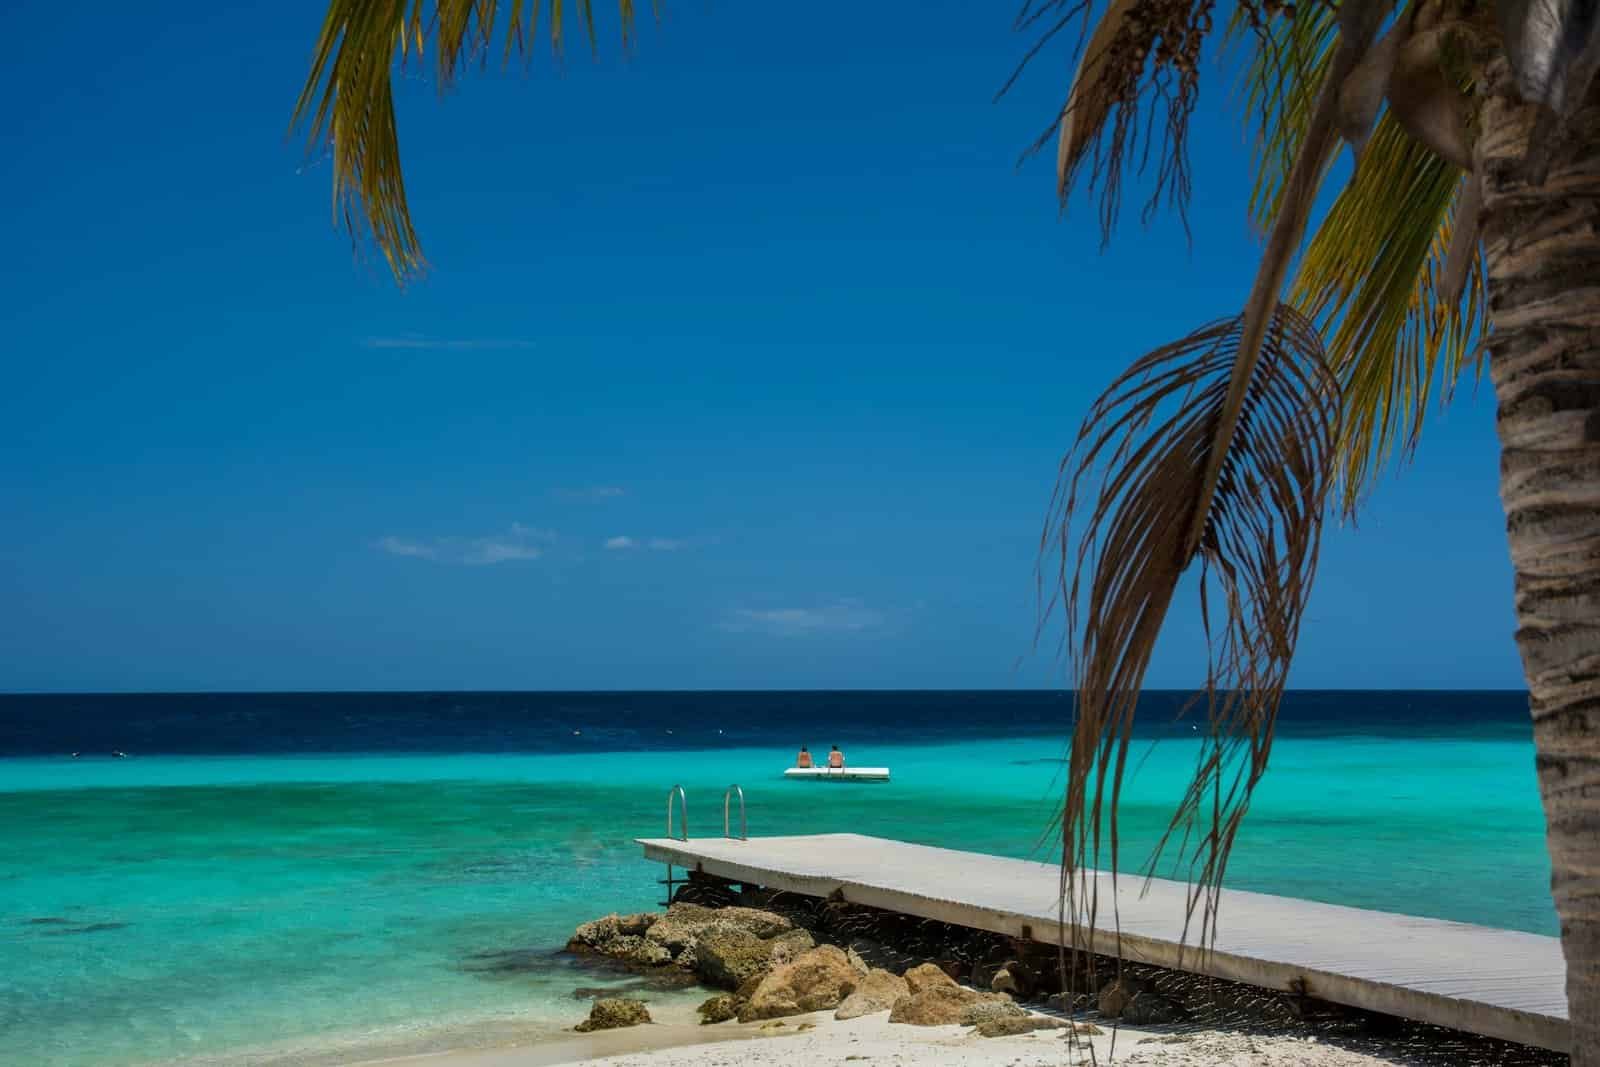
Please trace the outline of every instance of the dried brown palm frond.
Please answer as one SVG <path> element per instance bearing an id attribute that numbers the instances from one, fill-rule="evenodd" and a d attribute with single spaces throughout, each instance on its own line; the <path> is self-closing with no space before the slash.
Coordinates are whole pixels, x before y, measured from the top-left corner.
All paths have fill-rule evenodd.
<path id="1" fill-rule="evenodd" d="M 1212 908 L 1249 795 L 1265 768 L 1278 706 L 1312 575 L 1338 436 L 1340 399 L 1314 324 L 1278 300 L 1339 135 L 1338 88 L 1371 47 L 1392 6 L 1389 0 L 1346 0 L 1337 13 L 1338 39 L 1282 184 L 1262 260 L 1242 314 L 1144 358 L 1096 403 L 1063 469 L 1040 558 L 1059 550 L 1059 588 L 1042 615 L 1062 605 L 1078 701 L 1063 808 L 1063 912 L 1071 911 L 1074 948 L 1094 922 L 1099 882 L 1089 872 L 1105 855 L 1113 872 L 1119 868 L 1118 809 L 1131 732 L 1146 669 L 1182 573 L 1200 562 L 1202 617 L 1210 632 L 1213 582 L 1224 621 L 1205 687 L 1209 741 L 1157 855 L 1179 833 L 1194 887 L 1186 919 L 1201 909 L 1201 942 L 1215 936 Z M 1090 517 L 1074 536 L 1081 500 Z"/>
<path id="2" fill-rule="evenodd" d="M 1211 643 L 1211 666 L 1205 690 L 1209 731 L 1193 781 L 1151 865 L 1175 833 L 1194 888 L 1189 918 L 1219 885 L 1251 789 L 1264 770 L 1278 706 L 1316 563 L 1319 535 L 1332 476 L 1340 403 L 1314 324 L 1281 304 L 1271 319 L 1232 432 L 1222 437 L 1245 326 L 1243 317 L 1216 323 L 1140 359 L 1094 404 L 1062 469 L 1040 552 L 1059 566 L 1044 617 L 1058 607 L 1064 616 L 1078 697 L 1062 821 L 1064 907 L 1072 918 L 1074 949 L 1084 949 L 1098 909 L 1096 866 L 1118 867 L 1117 811 L 1139 693 L 1159 631 L 1185 571 L 1198 564 L 1201 616 Z M 1197 514 L 1212 455 L 1224 451 L 1214 492 Z M 1209 904 L 1202 913 L 1201 940 L 1215 934 Z"/>
<path id="3" fill-rule="evenodd" d="M 1077 71 L 1061 109 L 1023 155 L 1027 158 L 1058 138 L 1058 192 L 1064 204 L 1078 175 L 1087 167 L 1090 188 L 1099 191 L 1102 232 L 1107 240 L 1120 210 L 1123 181 L 1129 165 L 1142 172 L 1155 152 L 1154 182 L 1142 216 L 1147 219 L 1166 201 L 1184 215 L 1190 191 L 1187 130 L 1198 97 L 1200 52 L 1212 29 L 1215 0 L 1110 0 L 1080 47 Z M 1039 37 L 1000 92 L 1004 93 L 1049 40 L 1075 24 L 1086 29 L 1096 0 L 1027 0 L 1017 21 L 1018 29 L 1037 32 Z"/>

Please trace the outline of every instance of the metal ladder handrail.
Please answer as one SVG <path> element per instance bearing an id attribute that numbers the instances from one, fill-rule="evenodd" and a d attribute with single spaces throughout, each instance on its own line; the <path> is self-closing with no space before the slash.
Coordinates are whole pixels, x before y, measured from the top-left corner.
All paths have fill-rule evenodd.
<path id="1" fill-rule="evenodd" d="M 731 838 L 730 825 L 730 805 L 733 794 L 737 792 L 740 803 L 741 825 L 741 832 L 738 839 L 742 841 L 747 841 L 747 826 L 745 797 L 742 788 L 737 784 L 731 784 L 724 794 L 724 838 Z"/>
<path id="2" fill-rule="evenodd" d="M 668 793 L 666 804 L 666 837 L 670 839 L 674 836 L 673 831 L 673 802 L 675 798 L 680 801 L 681 824 L 681 835 L 679 839 L 685 841 L 689 840 L 687 828 L 687 809 L 686 792 L 681 785 L 675 784 Z"/>

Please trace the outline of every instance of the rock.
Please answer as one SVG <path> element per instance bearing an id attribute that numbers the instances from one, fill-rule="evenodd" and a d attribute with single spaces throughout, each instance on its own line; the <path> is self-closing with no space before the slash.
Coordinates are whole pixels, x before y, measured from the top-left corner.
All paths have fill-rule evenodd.
<path id="1" fill-rule="evenodd" d="M 715 910 L 698 905 L 683 903 L 673 903 L 666 914 L 653 924 L 646 936 L 653 942 L 660 945 L 675 957 L 694 944 L 711 924 Z"/>
<path id="2" fill-rule="evenodd" d="M 982 1000 L 971 1003 L 962 1011 L 959 1021 L 961 1025 L 975 1026 L 997 1019 L 1017 1019 L 1029 1017 L 1029 1013 L 1008 999 L 997 998 L 990 1000 Z"/>
<path id="3" fill-rule="evenodd" d="M 889 1018 L 890 1023 L 900 1023 L 912 1025 L 953 1025 L 958 1023 L 962 1013 L 968 1005 L 962 990 L 952 982 L 947 986 L 929 985 L 896 1002 L 893 1006 Z"/>
<path id="4" fill-rule="evenodd" d="M 1019 987 L 1019 983 L 1008 968 L 999 968 L 989 980 L 989 988 L 998 993 L 1013 993 L 1013 995 L 1021 995 L 1022 991 Z"/>
<path id="5" fill-rule="evenodd" d="M 848 943 L 848 954 L 852 961 L 863 974 L 874 968 L 882 969 L 897 973 L 903 970 L 908 962 L 902 954 L 876 940 L 863 937 L 853 936 Z"/>
<path id="6" fill-rule="evenodd" d="M 772 946 L 747 931 L 731 928 L 711 930 L 701 937 L 696 946 L 695 971 L 706 984 L 729 990 L 737 990 L 746 979 L 766 974 L 771 968 Z"/>
<path id="7" fill-rule="evenodd" d="M 642 937 L 660 917 L 652 913 L 643 913 L 624 915 L 614 913 L 578 926 L 568 946 L 579 945 L 598 950 L 605 951 L 608 945 L 623 937 Z"/>
<path id="8" fill-rule="evenodd" d="M 1070 1032 L 1082 1035 L 1100 1035 L 1104 1033 L 1102 1029 L 1092 1023 L 1084 1022 L 1073 1022 L 1070 1027 Z"/>
<path id="9" fill-rule="evenodd" d="M 1016 996 L 1027 996 L 1031 990 L 1032 984 L 1026 971 L 1018 961 L 1012 960 L 1004 964 L 995 973 L 989 983 L 991 990 L 998 992 L 1006 992 Z"/>
<path id="10" fill-rule="evenodd" d="M 731 1020 L 737 1017 L 739 1002 L 735 995 L 721 994 L 710 998 L 697 1007 L 702 1024 L 712 1024 Z"/>
<path id="11" fill-rule="evenodd" d="M 1152 991 L 1145 989 L 1142 983 L 1125 976 L 1108 985 L 1099 992 L 1098 1005 L 1100 1013 L 1107 1018 L 1118 1019 L 1133 1025 L 1141 1025 L 1180 1022 L 1187 1018 L 1187 1012 L 1174 1002 Z"/>
<path id="12" fill-rule="evenodd" d="M 717 910 L 718 923 L 735 925 L 748 931 L 763 939 L 770 939 L 796 929 L 794 922 L 786 916 L 764 910 L 740 907 L 728 907 Z"/>
<path id="13" fill-rule="evenodd" d="M 627 1027 L 652 1022 L 646 1006 L 642 1001 L 615 998 L 597 1000 L 592 1007 L 589 1018 L 573 1028 L 578 1032 Z"/>
<path id="14" fill-rule="evenodd" d="M 816 947 L 816 942 L 810 932 L 803 929 L 794 929 L 787 932 L 779 934 L 767 940 L 771 950 L 771 963 L 773 967 L 781 966 L 792 962 L 808 951 Z"/>
<path id="15" fill-rule="evenodd" d="M 662 968 L 671 963 L 688 972 L 699 968 L 698 950 L 700 941 L 711 934 L 728 935 L 746 934 L 757 939 L 770 939 L 795 932 L 795 923 L 784 915 L 745 907 L 709 907 L 694 903 L 674 902 L 664 915 L 641 913 L 630 915 L 609 915 L 580 925 L 567 945 L 569 952 L 602 955 L 645 970 Z M 787 943 L 785 960 L 803 951 L 798 940 Z M 738 982 L 730 978 L 722 983 L 730 988 Z M 714 974 L 719 964 L 710 964 Z"/>
<path id="16" fill-rule="evenodd" d="M 569 942 L 569 948 L 578 945 L 595 948 L 608 943 L 618 935 L 618 922 L 621 917 L 614 913 L 603 917 L 582 923 L 578 926 Z"/>
<path id="17" fill-rule="evenodd" d="M 926 1026 L 963 1024 L 970 1018 L 980 1018 L 983 1011 L 1004 1009 L 979 1009 L 978 1005 L 988 1005 L 997 1002 L 1011 1003 L 1004 994 L 986 993 L 963 988 L 951 981 L 946 984 L 926 983 L 920 989 L 913 983 L 911 995 L 896 1002 L 890 1013 L 889 1022 Z M 912 972 L 908 972 L 907 978 L 909 984 Z"/>
<path id="18" fill-rule="evenodd" d="M 897 1001 L 910 996 L 909 985 L 905 979 L 881 969 L 871 969 L 861 978 L 854 991 L 847 996 L 834 1014 L 837 1020 L 847 1020 L 892 1009 Z"/>
<path id="19" fill-rule="evenodd" d="M 927 989 L 939 987 L 959 988 L 954 980 L 942 969 L 937 964 L 926 963 L 906 971 L 904 977 L 913 996 Z"/>
<path id="20" fill-rule="evenodd" d="M 757 985 L 739 1016 L 742 1021 L 774 1018 L 836 1008 L 853 992 L 860 978 L 842 951 L 830 944 L 806 951 L 792 962 L 775 969 Z"/>
<path id="21" fill-rule="evenodd" d="M 1147 991 L 1136 995 L 1124 1010 L 1121 1019 L 1132 1025 L 1146 1025 L 1182 1022 L 1188 1019 L 1189 1013 L 1178 1004 L 1158 994 Z"/>
<path id="22" fill-rule="evenodd" d="M 690 870 L 687 883 L 677 890 L 673 898 L 674 902 L 682 901 L 714 907 L 722 907 L 734 903 L 736 896 L 725 880 Z"/>
<path id="23" fill-rule="evenodd" d="M 1114 1019 L 1121 1018 L 1125 1009 L 1142 989 L 1142 984 L 1135 979 L 1125 976 L 1110 983 L 1100 990 L 1098 996 L 1098 1010 L 1105 1017 Z"/>
<path id="24" fill-rule="evenodd" d="M 712 908 L 690 903 L 675 903 L 649 927 L 646 937 L 666 949 L 672 957 L 678 958 L 696 946 L 699 940 L 712 930 L 741 930 L 761 939 L 771 938 L 794 929 L 794 924 L 784 916 L 761 910 L 739 907 Z"/>
<path id="25" fill-rule="evenodd" d="M 605 955 L 627 962 L 649 967 L 659 966 L 672 962 L 672 956 L 663 946 L 644 937 L 633 935 L 620 935 L 609 942 L 602 950 Z"/>
<path id="26" fill-rule="evenodd" d="M 661 917 L 648 912 L 631 915 L 609 915 L 580 925 L 566 946 L 568 951 L 580 954 L 597 954 L 645 969 L 656 968 L 672 962 L 673 954 L 658 941 L 649 940 L 646 936 Z"/>
<path id="27" fill-rule="evenodd" d="M 644 935 L 655 922 L 661 917 L 656 914 L 647 912 L 616 917 L 618 933 L 623 935 L 640 936 Z"/>
<path id="28" fill-rule="evenodd" d="M 980 1036 L 988 1038 L 1019 1035 L 1039 1030 L 1072 1029 L 1072 1024 L 1063 1020 L 1023 1013 L 1017 1016 L 997 1016 L 982 1020 L 976 1024 L 974 1032 Z"/>
<path id="29" fill-rule="evenodd" d="M 791 962 L 815 946 L 813 937 L 806 930 L 791 930 L 764 941 L 745 930 L 737 928 L 712 927 L 701 935 L 693 950 L 693 969 L 705 983 L 718 988 L 736 990 L 752 979 L 758 981 L 773 969 Z"/>
<path id="30" fill-rule="evenodd" d="M 766 908 L 782 896 L 781 891 L 773 890 L 754 886 L 744 885 L 736 895 L 738 903 L 743 906 L 757 908 Z"/>

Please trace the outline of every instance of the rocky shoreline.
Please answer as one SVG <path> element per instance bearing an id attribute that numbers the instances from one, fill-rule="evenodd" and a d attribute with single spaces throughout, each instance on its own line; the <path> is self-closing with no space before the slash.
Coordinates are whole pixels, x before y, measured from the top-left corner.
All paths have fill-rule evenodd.
<path id="1" fill-rule="evenodd" d="M 724 991 L 700 1005 L 702 1022 L 754 1022 L 829 1010 L 842 1020 L 886 1011 L 890 1022 L 924 1026 L 964 1025 L 986 1036 L 1012 1035 L 1039 1028 L 1093 1030 L 1092 1024 L 1032 1014 L 1018 1002 L 1036 1000 L 1039 1007 L 1064 1008 L 1059 954 L 1049 947 L 849 904 L 731 887 L 702 878 L 684 887 L 664 913 L 613 914 L 580 925 L 566 947 L 571 953 L 625 969 L 655 983 L 677 987 L 690 981 Z M 1127 1021 L 1168 1022 L 1183 1018 L 1181 1007 L 1125 976 L 1108 980 L 1102 1008 Z M 626 1001 L 601 1000 L 586 1026 L 629 1025 L 609 1021 L 629 1017 Z"/>
<path id="2" fill-rule="evenodd" d="M 1067 1039 L 1099 1033 L 1097 1026 L 1157 1027 L 1178 1042 L 1209 1032 L 1284 1034 L 1366 1050 L 1408 1049 L 1407 1062 L 1421 1065 L 1535 1067 L 1565 1063 L 1559 1054 L 1336 1006 L 1290 992 L 1279 992 L 1086 954 L 1068 957 L 1051 945 L 903 915 L 834 899 L 823 900 L 692 876 L 664 912 L 606 916 L 580 925 L 565 948 L 596 969 L 629 973 L 644 988 L 681 989 L 697 985 L 720 991 L 698 1006 L 702 1024 L 737 1021 L 778 1027 L 786 1017 L 829 1011 L 837 1021 L 884 1013 L 889 1023 L 928 1027 L 961 1025 L 986 1038 L 1041 1030 L 1063 1030 Z M 585 1030 L 649 1021 L 641 1002 L 602 998 L 594 1004 Z"/>

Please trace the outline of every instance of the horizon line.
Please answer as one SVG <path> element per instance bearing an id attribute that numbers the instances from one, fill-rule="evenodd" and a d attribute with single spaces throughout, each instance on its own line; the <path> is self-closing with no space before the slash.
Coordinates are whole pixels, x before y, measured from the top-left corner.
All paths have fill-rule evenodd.
<path id="1" fill-rule="evenodd" d="M 972 694 L 1023 693 L 1071 695 L 1074 689 L 1036 686 L 1032 687 L 960 687 L 956 688 L 820 687 L 760 688 L 734 687 L 692 688 L 534 689 L 508 688 L 462 689 L 448 688 L 276 689 L 27 690 L 0 690 L 0 700 L 9 697 L 106 697 L 378 695 L 416 696 L 431 695 L 555 695 L 756 694 L 967 693 Z M 1299 693 L 1357 694 L 1362 693 L 1528 693 L 1529 689 L 1513 687 L 1476 687 L 1416 686 L 1410 687 L 1298 687 L 1286 689 L 1284 694 Z M 1202 688 L 1172 687 L 1146 687 L 1141 693 L 1162 694 L 1194 694 L 1203 692 Z"/>

